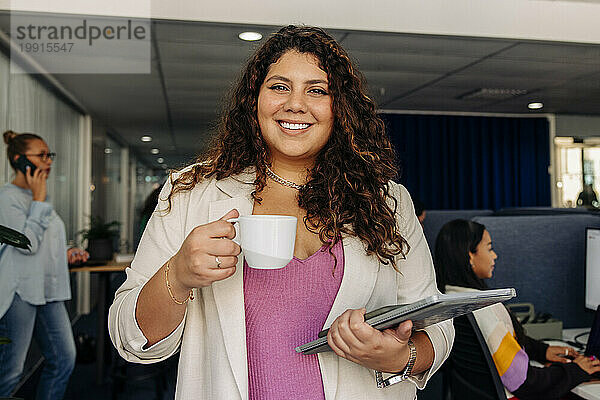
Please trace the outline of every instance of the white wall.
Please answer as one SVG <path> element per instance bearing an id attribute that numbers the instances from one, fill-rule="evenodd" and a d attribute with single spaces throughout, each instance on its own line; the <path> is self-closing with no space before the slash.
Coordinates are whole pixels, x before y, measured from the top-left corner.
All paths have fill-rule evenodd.
<path id="1" fill-rule="evenodd" d="M 556 136 L 571 136 L 584 138 L 589 137 L 600 137 L 600 117 L 596 116 L 587 116 L 565 115 L 556 115 Z"/>
<path id="2" fill-rule="evenodd" d="M 128 16 L 146 18 L 151 13 L 152 18 L 167 19 L 275 25 L 279 26 L 291 23 L 301 23 L 331 28 L 392 32 L 527 39 L 593 43 L 600 43 L 600 30 L 597 25 L 600 18 L 600 4 L 596 1 L 540 0 L 331 0 L 305 0 L 301 2 L 274 0 L 224 0 L 220 1 L 202 0 L 169 1 L 159 0 L 105 0 L 101 1 L 59 0 L 0 0 L 0 9 L 19 10 L 118 16 Z"/>

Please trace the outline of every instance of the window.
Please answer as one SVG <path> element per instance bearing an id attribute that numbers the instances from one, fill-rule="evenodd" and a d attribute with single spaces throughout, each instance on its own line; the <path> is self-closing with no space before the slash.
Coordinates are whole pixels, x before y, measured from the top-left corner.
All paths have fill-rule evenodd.
<path id="1" fill-rule="evenodd" d="M 595 138 L 587 139 L 583 141 L 568 137 L 558 137 L 555 139 L 557 162 L 559 167 L 557 185 L 559 206 L 564 207 L 572 207 L 585 206 L 591 208 L 596 208 L 600 207 L 598 201 L 600 190 L 600 142 Z"/>

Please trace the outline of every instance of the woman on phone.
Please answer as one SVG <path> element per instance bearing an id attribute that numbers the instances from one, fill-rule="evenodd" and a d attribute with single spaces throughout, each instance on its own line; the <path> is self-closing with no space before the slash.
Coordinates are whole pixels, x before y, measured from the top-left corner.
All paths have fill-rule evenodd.
<path id="1" fill-rule="evenodd" d="M 29 133 L 18 134 L 7 130 L 3 135 L 7 148 L 8 161 L 15 172 L 14 180 L 0 188 L 0 223 L 24 234 L 31 242 L 31 249 L 21 249 L 4 245 L 0 257 L 0 336 L 8 337 L 12 342 L 0 346 L 0 396 L 9 396 L 21 378 L 28 349 L 33 336 L 40 347 L 45 359 L 35 399 L 62 399 L 75 362 L 75 346 L 69 318 L 64 304 L 71 296 L 67 262 L 72 263 L 85 262 L 89 256 L 85 251 L 75 248 L 67 249 L 64 223 L 47 200 L 47 180 L 56 153 L 51 153 L 45 141 L 37 135 Z"/>
<path id="2" fill-rule="evenodd" d="M 343 48 L 322 29 L 288 25 L 271 36 L 250 58 L 226 108 L 220 131 L 209 153 L 200 157 L 197 163 L 173 175 L 162 191 L 158 205 L 145 230 L 125 283 L 119 288 L 110 311 L 109 330 L 116 349 L 129 361 L 144 363 L 160 361 L 180 350 L 177 399 L 401 399 L 412 400 L 447 356 L 454 337 L 450 321 L 413 332 L 410 320 L 382 333 L 364 322 L 365 310 L 397 303 L 408 303 L 437 293 L 431 257 L 407 190 L 391 180 L 396 177 L 393 150 L 375 106 L 366 93 L 362 77 Z M 282 269 L 262 270 L 249 267 L 240 254 L 231 218 L 253 214 L 291 215 L 298 218 L 293 259 Z M 334 352 L 309 355 L 297 354 L 293 348 L 316 338 L 321 329 L 329 327 L 328 342 Z M 385 372 L 396 376 L 381 390 L 376 383 L 389 379 Z"/>

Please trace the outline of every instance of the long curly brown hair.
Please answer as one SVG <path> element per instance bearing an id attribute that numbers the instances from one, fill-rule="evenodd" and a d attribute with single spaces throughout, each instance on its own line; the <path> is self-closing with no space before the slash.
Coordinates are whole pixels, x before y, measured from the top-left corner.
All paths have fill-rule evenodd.
<path id="1" fill-rule="evenodd" d="M 377 115 L 375 103 L 367 96 L 363 76 L 354 66 L 345 50 L 329 35 L 319 28 L 290 25 L 281 29 L 267 40 L 249 60 L 224 109 L 218 132 L 207 152 L 199 157 L 194 167 L 182 173 L 172 182 L 173 187 L 167 199 L 169 211 L 172 198 L 176 193 L 189 190 L 204 179 L 214 177 L 219 180 L 242 172 L 250 166 L 256 169 L 255 190 L 251 193 L 256 202 L 261 202 L 260 194 L 266 184 L 266 168 L 270 160 L 267 146 L 262 136 L 257 117 L 257 102 L 259 91 L 271 65 L 289 50 L 315 55 L 327 75 L 334 117 L 332 132 L 328 142 L 317 156 L 314 166 L 310 171 L 307 183 L 299 192 L 298 205 L 306 211 L 304 222 L 308 230 L 318 234 L 323 243 L 330 243 L 330 248 L 338 241 L 342 233 L 358 236 L 366 246 L 367 255 L 376 254 L 380 261 L 397 269 L 395 257 L 399 255 L 404 258 L 409 250 L 408 242 L 401 236 L 395 217 L 397 202 L 389 193 L 389 181 L 396 176 L 395 155 L 382 121 Z"/>

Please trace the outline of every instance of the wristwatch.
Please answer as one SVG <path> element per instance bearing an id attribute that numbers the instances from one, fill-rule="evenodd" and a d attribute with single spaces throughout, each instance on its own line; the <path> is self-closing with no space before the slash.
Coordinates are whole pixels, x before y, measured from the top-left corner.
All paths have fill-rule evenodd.
<path id="1" fill-rule="evenodd" d="M 407 379 L 412 373 L 413 368 L 415 364 L 417 356 L 417 352 L 416 347 L 410 338 L 407 344 L 409 348 L 409 359 L 403 371 L 397 374 L 392 375 L 384 380 L 383 373 L 379 371 L 375 371 L 376 380 L 378 388 L 384 388 L 389 386 L 403 381 Z"/>

